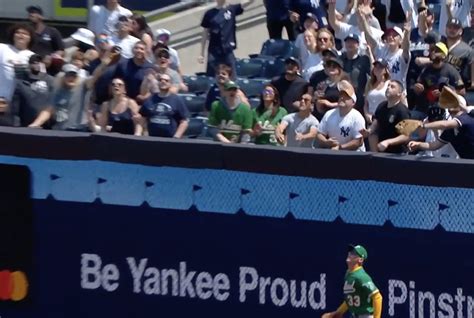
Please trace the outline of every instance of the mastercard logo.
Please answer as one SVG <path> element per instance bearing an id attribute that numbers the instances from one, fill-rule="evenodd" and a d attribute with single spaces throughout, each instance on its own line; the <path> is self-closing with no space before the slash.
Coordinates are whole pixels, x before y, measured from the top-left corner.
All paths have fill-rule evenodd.
<path id="1" fill-rule="evenodd" d="M 28 291 L 28 281 L 26 275 L 21 271 L 17 271 L 11 272 L 7 270 L 2 270 L 0 273 L 0 301 L 5 301 L 9 300 L 14 301 L 20 301 L 24 299 L 27 295 Z"/>

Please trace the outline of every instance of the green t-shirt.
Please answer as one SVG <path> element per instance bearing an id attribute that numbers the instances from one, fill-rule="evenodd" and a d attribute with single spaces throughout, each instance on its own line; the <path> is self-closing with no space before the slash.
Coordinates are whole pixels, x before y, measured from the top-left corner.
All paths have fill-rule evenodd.
<path id="1" fill-rule="evenodd" d="M 253 110 L 254 120 L 254 125 L 259 123 L 262 128 L 262 133 L 255 138 L 255 144 L 268 144 L 277 145 L 278 143 L 275 136 L 275 129 L 281 121 L 284 116 L 288 114 L 285 108 L 279 107 L 277 112 L 273 117 L 271 110 L 266 111 L 262 114 L 258 116 L 256 109 Z"/>
<path id="2" fill-rule="evenodd" d="M 373 282 L 370 276 L 365 271 L 362 267 L 353 272 L 347 272 L 345 276 L 344 289 L 343 288 L 345 301 L 348 306 L 350 312 L 355 315 L 372 314 L 374 310 L 371 296 L 379 291 Z"/>
<path id="3" fill-rule="evenodd" d="M 253 117 L 252 111 L 248 105 L 240 103 L 235 109 L 231 110 L 227 107 L 220 100 L 212 103 L 208 123 L 211 126 L 217 127 L 226 138 L 233 142 L 238 142 L 242 131 L 252 129 Z"/>

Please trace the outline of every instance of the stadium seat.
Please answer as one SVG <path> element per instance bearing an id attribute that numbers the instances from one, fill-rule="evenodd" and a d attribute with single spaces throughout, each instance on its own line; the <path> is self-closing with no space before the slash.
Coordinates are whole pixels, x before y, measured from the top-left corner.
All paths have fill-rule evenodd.
<path id="1" fill-rule="evenodd" d="M 203 75 L 193 75 L 191 76 L 183 76 L 183 80 L 186 85 L 187 85 L 189 90 L 188 91 L 189 93 L 200 94 L 206 93 L 214 82 L 214 78 Z"/>
<path id="2" fill-rule="evenodd" d="M 262 59 L 254 59 L 244 58 L 246 59 L 241 59 L 237 61 L 236 62 L 236 71 L 237 77 L 242 77 L 251 78 L 260 77 L 263 72 L 266 61 Z"/>
<path id="3" fill-rule="evenodd" d="M 269 80 L 265 79 L 255 79 L 238 78 L 237 83 L 242 91 L 245 93 L 248 98 L 257 97 L 259 97 L 262 91 L 265 84 L 269 82 Z"/>
<path id="4" fill-rule="evenodd" d="M 188 123 L 188 127 L 184 135 L 188 138 L 196 138 L 202 136 L 204 132 L 204 130 L 207 125 L 207 118 L 201 117 L 191 117 Z"/>
<path id="5" fill-rule="evenodd" d="M 268 39 L 262 46 L 261 53 L 260 51 L 259 57 L 276 57 L 284 59 L 291 56 L 295 56 L 296 52 L 296 47 L 295 49 L 294 43 L 288 40 L 280 39 L 279 40 L 273 39 Z"/>
<path id="6" fill-rule="evenodd" d="M 277 58 L 273 60 L 267 60 L 265 64 L 265 66 L 261 75 L 261 77 L 270 79 L 274 77 L 282 75 L 285 71 L 285 66 L 284 59 L 278 58 Z"/>
<path id="7" fill-rule="evenodd" d="M 205 103 L 206 97 L 207 96 L 203 95 L 183 94 L 179 94 L 183 99 L 190 113 L 191 117 L 194 117 L 200 115 L 204 112 L 205 112 Z"/>

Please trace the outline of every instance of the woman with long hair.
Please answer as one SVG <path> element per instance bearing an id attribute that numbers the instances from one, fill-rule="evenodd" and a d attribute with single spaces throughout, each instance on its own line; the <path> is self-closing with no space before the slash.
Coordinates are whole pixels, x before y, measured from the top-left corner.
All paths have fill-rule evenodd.
<path id="1" fill-rule="evenodd" d="M 109 101 L 104 102 L 101 107 L 101 113 L 99 118 L 99 122 L 102 132 L 115 132 L 123 134 L 135 135 L 142 136 L 143 129 L 140 118 L 139 108 L 136 102 L 127 96 L 126 92 L 125 83 L 121 78 L 115 78 L 111 81 L 110 90 L 112 97 Z"/>
<path id="2" fill-rule="evenodd" d="M 265 85 L 260 97 L 260 103 L 258 107 L 253 110 L 254 118 L 254 122 L 252 134 L 255 138 L 255 144 L 268 144 L 277 145 L 278 143 L 275 136 L 275 129 L 281 121 L 281 120 L 287 113 L 286 109 L 281 106 L 280 96 L 278 90 L 271 84 Z"/>
<path id="3" fill-rule="evenodd" d="M 146 44 L 148 57 L 152 57 L 153 41 L 153 33 L 151 29 L 147 23 L 146 19 L 143 15 L 137 14 L 133 14 L 131 17 L 131 24 L 132 30 L 131 35 L 141 40 Z"/>
<path id="4" fill-rule="evenodd" d="M 9 104 L 13 96 L 15 84 L 15 77 L 20 79 L 28 70 L 28 65 L 29 59 L 34 53 L 29 49 L 33 46 L 35 33 L 31 26 L 24 24 L 15 24 L 9 29 L 8 36 L 8 40 L 6 44 L 0 43 L 0 98 L 5 104 Z"/>
<path id="5" fill-rule="evenodd" d="M 302 77 L 308 81 L 313 73 L 320 70 L 324 69 L 324 62 L 322 54 L 323 50 L 334 48 L 335 44 L 334 36 L 332 34 L 327 28 L 322 28 L 317 31 L 313 29 L 309 29 L 305 31 L 304 35 L 304 39 L 305 45 L 309 53 L 304 64 L 302 68 Z"/>
<path id="6" fill-rule="evenodd" d="M 376 60 L 373 64 L 371 75 L 366 87 L 364 107 L 364 116 L 367 123 L 369 126 L 372 122 L 372 118 L 379 104 L 387 100 L 385 93 L 390 79 L 390 75 L 386 61 L 382 60 Z"/>

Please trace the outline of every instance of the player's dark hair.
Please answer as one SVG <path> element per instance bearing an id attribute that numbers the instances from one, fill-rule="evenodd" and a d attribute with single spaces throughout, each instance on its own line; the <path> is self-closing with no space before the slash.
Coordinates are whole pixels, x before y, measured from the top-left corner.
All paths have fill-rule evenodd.
<path id="1" fill-rule="evenodd" d="M 12 25 L 8 30 L 7 43 L 14 45 L 14 37 L 15 33 L 19 30 L 24 30 L 28 32 L 30 36 L 30 41 L 27 47 L 29 49 L 31 49 L 35 43 L 35 32 L 31 26 L 25 23 L 19 23 Z"/>

